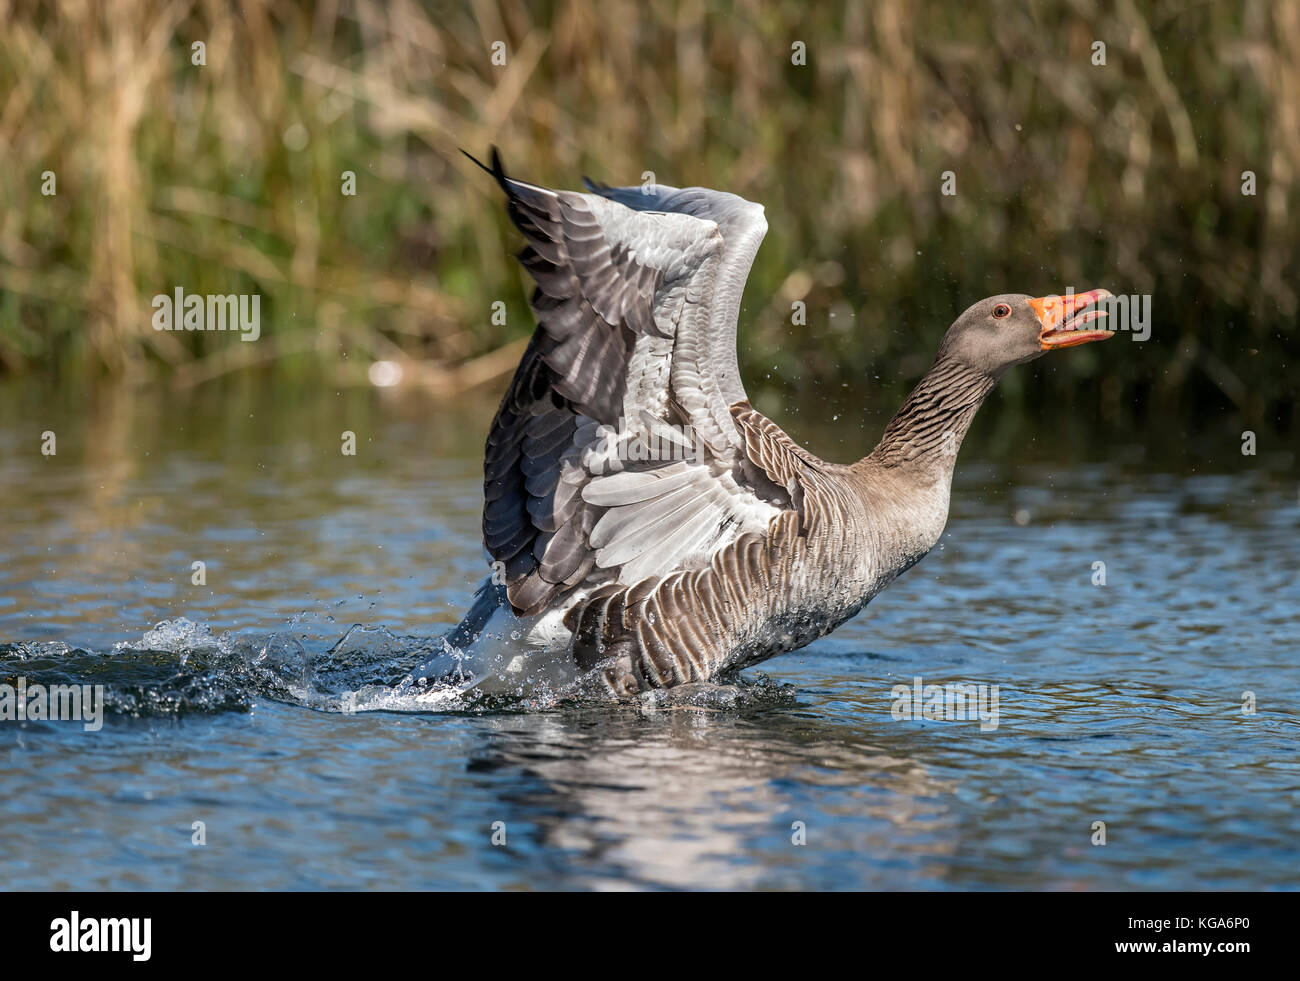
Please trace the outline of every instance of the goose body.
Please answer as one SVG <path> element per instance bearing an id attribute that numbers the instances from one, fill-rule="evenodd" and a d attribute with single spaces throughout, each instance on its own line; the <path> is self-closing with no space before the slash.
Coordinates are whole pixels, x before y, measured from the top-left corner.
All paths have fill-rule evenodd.
<path id="1" fill-rule="evenodd" d="M 462 623 L 446 637 L 446 652 L 412 671 L 411 683 L 454 680 L 488 690 L 591 682 L 621 697 L 716 676 L 801 647 L 837 628 L 933 548 L 945 528 L 955 456 L 974 414 L 1005 368 L 1050 349 L 1108 337 L 1105 331 L 1079 329 L 1100 311 L 1065 318 L 1109 295 L 1102 291 L 1059 298 L 1005 294 L 976 303 L 949 329 L 933 366 L 889 424 L 877 448 L 851 466 L 819 460 L 748 403 L 736 364 L 736 326 L 743 286 L 767 226 L 762 207 L 725 191 L 661 186 L 618 188 L 588 183 L 589 193 L 550 190 L 507 177 L 494 151 L 491 171 L 506 194 L 510 217 L 527 241 L 518 259 L 538 284 L 531 302 L 539 324 L 492 423 L 485 450 L 483 541 L 492 569 Z"/>

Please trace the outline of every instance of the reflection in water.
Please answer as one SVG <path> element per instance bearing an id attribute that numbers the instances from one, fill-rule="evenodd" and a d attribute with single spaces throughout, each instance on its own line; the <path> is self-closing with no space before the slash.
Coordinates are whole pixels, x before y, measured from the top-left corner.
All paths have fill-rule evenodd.
<path id="1" fill-rule="evenodd" d="M 485 566 L 477 539 L 481 440 L 491 402 L 452 411 L 363 391 L 211 390 L 177 404 L 169 394 L 61 399 L 0 387 L 0 470 L 9 522 L 0 529 L 0 678 L 105 684 L 111 714 L 98 734 L 49 723 L 0 724 L 0 837 L 11 887 L 222 888 L 1291 888 L 1300 864 L 1300 711 L 1300 563 L 1295 460 L 1288 454 L 1150 463 L 1137 435 L 1105 447 L 1041 445 L 995 414 L 978 424 L 959 465 L 948 532 L 934 553 L 837 633 L 740 679 L 619 706 L 581 704 L 539 712 L 520 705 L 439 714 L 379 696 L 340 713 L 347 693 L 385 693 L 463 609 Z M 891 719 L 891 687 L 925 681 L 999 685 L 1000 725 Z M 828 457 L 839 454 L 803 413 L 790 428 L 811 431 Z M 58 456 L 40 456 L 40 433 L 58 432 Z M 358 456 L 340 454 L 342 431 L 357 433 Z M 195 820 L 210 829 L 205 849 L 189 844 Z M 191 584 L 193 561 L 206 562 L 206 584 Z M 506 845 L 491 844 L 496 821 L 505 822 Z"/>
<path id="2" fill-rule="evenodd" d="M 604 888 L 650 885 L 703 888 L 769 887 L 798 884 L 803 848 L 824 856 L 837 839 L 832 826 L 850 816 L 856 826 L 851 851 L 861 857 L 943 856 L 953 849 L 952 821 L 939 800 L 953 788 L 929 775 L 924 766 L 857 737 L 843 740 L 844 732 L 807 717 L 793 716 L 771 704 L 753 707 L 765 717 L 757 726 L 731 710 L 676 704 L 652 709 L 650 722 L 628 709 L 593 714 L 580 724 L 571 715 L 506 718 L 486 729 L 468 764 L 471 771 L 507 773 L 514 788 L 498 802 L 507 827 L 531 826 L 534 848 L 565 854 L 565 884 Z M 824 814 L 805 805 L 806 796 L 819 787 L 853 803 Z M 759 864 L 741 860 L 760 841 L 770 861 Z M 847 873 L 840 886 L 867 885 Z"/>

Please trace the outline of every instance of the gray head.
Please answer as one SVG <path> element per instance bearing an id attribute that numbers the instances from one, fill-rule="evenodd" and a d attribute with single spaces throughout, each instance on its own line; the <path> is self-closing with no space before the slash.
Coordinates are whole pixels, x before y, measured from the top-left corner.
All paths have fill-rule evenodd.
<path id="1" fill-rule="evenodd" d="M 1082 330 L 1082 326 L 1107 315 L 1096 305 L 1112 295 L 1107 290 L 1099 289 L 1086 292 L 1034 298 L 1023 294 L 1002 294 L 978 301 L 961 314 L 944 335 L 938 357 L 952 359 L 996 378 L 1010 366 L 1032 360 L 1051 350 L 1109 338 L 1112 332 L 1105 330 Z"/>

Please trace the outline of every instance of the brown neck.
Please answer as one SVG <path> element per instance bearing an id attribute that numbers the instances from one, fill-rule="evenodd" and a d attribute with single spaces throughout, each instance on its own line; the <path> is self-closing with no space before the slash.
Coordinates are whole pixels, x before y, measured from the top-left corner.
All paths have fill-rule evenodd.
<path id="1" fill-rule="evenodd" d="M 877 467 L 932 469 L 951 474 L 957 451 L 983 400 L 996 384 L 996 377 L 963 364 L 941 353 L 889 423 L 878 445 L 863 462 L 873 462 Z"/>

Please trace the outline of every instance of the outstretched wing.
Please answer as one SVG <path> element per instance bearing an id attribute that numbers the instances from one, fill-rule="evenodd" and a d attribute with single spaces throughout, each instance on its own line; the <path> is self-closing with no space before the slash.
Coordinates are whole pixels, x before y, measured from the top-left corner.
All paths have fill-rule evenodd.
<path id="1" fill-rule="evenodd" d="M 546 189 L 507 177 L 494 150 L 492 172 L 507 195 L 509 216 L 528 241 L 518 259 L 538 284 L 531 302 L 539 325 L 492 424 L 485 455 L 484 543 L 504 574 L 507 596 L 520 616 L 542 612 L 555 597 L 581 586 L 637 582 L 706 561 L 717 548 L 747 531 L 761 531 L 795 496 L 752 460 L 732 406 L 745 400 L 735 358 L 735 324 L 743 283 L 766 226 L 761 207 L 729 194 L 699 189 L 597 187 L 599 195 Z"/>
<path id="2" fill-rule="evenodd" d="M 743 290 L 757 251 L 768 229 L 763 207 L 731 193 L 696 187 L 681 189 L 655 184 L 631 187 L 613 187 L 583 178 L 587 188 L 638 212 L 667 212 L 692 216 L 715 224 L 723 240 L 722 253 L 711 284 L 712 317 L 706 342 L 708 359 L 714 372 L 720 397 L 728 405 L 744 400 L 746 396 L 739 374 L 736 353 L 736 328 Z"/>

